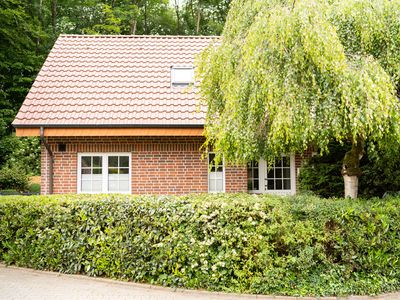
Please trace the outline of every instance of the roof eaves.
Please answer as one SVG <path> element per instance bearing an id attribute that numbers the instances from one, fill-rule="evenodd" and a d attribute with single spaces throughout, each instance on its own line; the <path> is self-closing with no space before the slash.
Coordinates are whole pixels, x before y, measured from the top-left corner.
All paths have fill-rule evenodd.
<path id="1" fill-rule="evenodd" d="M 31 128 L 35 127 L 54 128 L 203 128 L 205 124 L 42 124 L 38 124 L 32 123 L 34 124 L 12 124 L 14 128 Z"/>

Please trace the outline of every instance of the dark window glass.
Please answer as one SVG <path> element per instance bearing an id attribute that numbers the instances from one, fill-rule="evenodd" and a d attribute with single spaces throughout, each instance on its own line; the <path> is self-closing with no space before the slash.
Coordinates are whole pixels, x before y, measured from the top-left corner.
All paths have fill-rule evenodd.
<path id="1" fill-rule="evenodd" d="M 282 178 L 282 169 L 280 168 L 276 168 L 275 171 L 275 178 Z"/>
<path id="2" fill-rule="evenodd" d="M 275 189 L 274 185 L 274 181 L 276 180 L 267 180 L 267 186 L 268 190 L 273 190 Z"/>
<path id="3" fill-rule="evenodd" d="M 259 190 L 259 181 L 258 180 L 254 180 L 254 190 Z"/>
<path id="4" fill-rule="evenodd" d="M 286 167 L 290 167 L 290 157 L 286 157 L 286 156 L 282 158 L 282 166 Z"/>
<path id="5" fill-rule="evenodd" d="M 129 168 L 120 168 L 119 172 L 120 170 L 120 174 L 129 174 Z"/>
<path id="6" fill-rule="evenodd" d="M 291 184 L 290 179 L 284 179 L 283 181 L 284 185 L 284 189 L 289 189 L 287 190 L 291 189 Z"/>
<path id="7" fill-rule="evenodd" d="M 102 169 L 100 168 L 94 168 L 93 170 L 93 174 L 102 174 Z"/>
<path id="8" fill-rule="evenodd" d="M 275 181 L 276 189 L 277 190 L 282 190 L 282 180 L 277 180 Z"/>
<path id="9" fill-rule="evenodd" d="M 129 157 L 127 156 L 120 156 L 120 165 L 118 166 L 123 167 L 129 167 Z"/>
<path id="10" fill-rule="evenodd" d="M 85 169 L 81 169 L 81 174 L 91 174 L 91 169 L 87 169 L 89 168 Z"/>
<path id="11" fill-rule="evenodd" d="M 118 156 L 109 156 L 108 161 L 108 166 L 111 167 L 118 167 Z"/>
<path id="12" fill-rule="evenodd" d="M 284 168 L 283 171 L 283 178 L 290 178 L 290 168 Z"/>
<path id="13" fill-rule="evenodd" d="M 108 171 L 109 174 L 118 174 L 118 168 L 109 168 Z"/>
<path id="14" fill-rule="evenodd" d="M 98 156 L 94 156 L 93 159 L 93 167 L 102 167 L 102 157 Z"/>
<path id="15" fill-rule="evenodd" d="M 252 178 L 252 171 L 251 167 L 248 167 L 247 172 L 247 178 L 250 179 Z"/>
<path id="16" fill-rule="evenodd" d="M 259 169 L 258 168 L 254 168 L 253 171 L 253 177 L 254 179 L 258 179 L 259 177 Z"/>
<path id="17" fill-rule="evenodd" d="M 81 162 L 81 166 L 84 167 L 91 167 L 91 157 L 89 156 L 82 156 Z"/>

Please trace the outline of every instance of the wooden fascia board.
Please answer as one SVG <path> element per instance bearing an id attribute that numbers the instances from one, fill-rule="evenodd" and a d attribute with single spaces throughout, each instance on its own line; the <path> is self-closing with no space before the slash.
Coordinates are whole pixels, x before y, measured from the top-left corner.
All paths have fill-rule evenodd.
<path id="1" fill-rule="evenodd" d="M 52 136 L 56 137 L 69 136 L 203 136 L 203 128 L 44 128 L 44 136 Z M 16 136 L 40 136 L 40 127 L 35 127 L 30 128 L 26 127 L 18 127 L 16 130 Z"/>

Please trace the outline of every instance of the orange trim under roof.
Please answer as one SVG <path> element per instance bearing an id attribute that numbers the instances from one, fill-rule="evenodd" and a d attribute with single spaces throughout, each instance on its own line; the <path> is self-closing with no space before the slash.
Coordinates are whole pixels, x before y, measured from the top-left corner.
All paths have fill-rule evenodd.
<path id="1" fill-rule="evenodd" d="M 44 128 L 44 136 L 114 136 L 203 136 L 203 128 Z M 34 128 L 16 128 L 16 136 L 40 136 L 40 127 Z"/>

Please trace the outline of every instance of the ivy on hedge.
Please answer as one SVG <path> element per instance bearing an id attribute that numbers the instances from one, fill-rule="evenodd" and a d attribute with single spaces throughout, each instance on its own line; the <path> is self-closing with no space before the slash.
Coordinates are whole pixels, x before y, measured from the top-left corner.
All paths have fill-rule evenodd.
<path id="1" fill-rule="evenodd" d="M 0 259 L 6 263 L 39 269 L 71 273 L 78 273 L 179 287 L 204 288 L 209 290 L 291 295 L 319 295 L 372 294 L 398 290 L 400 286 L 400 198 L 364 200 L 322 199 L 310 196 L 300 196 L 289 198 L 241 194 L 223 195 L 192 195 L 180 197 L 166 196 L 79 195 L 69 196 L 10 196 L 0 198 Z"/>

